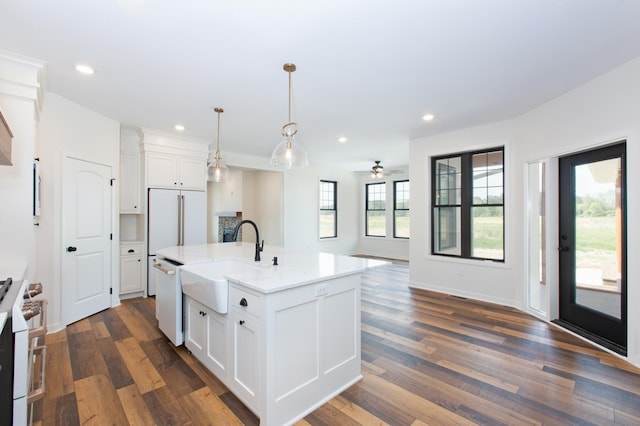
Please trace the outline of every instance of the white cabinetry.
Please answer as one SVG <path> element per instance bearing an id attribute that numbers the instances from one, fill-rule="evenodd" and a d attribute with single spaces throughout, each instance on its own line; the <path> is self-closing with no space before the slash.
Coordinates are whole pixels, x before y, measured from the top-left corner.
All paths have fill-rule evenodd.
<path id="1" fill-rule="evenodd" d="M 142 260 L 143 256 L 143 243 L 139 242 L 133 243 L 121 243 L 120 248 L 120 295 L 131 294 L 137 296 L 144 291 L 143 282 L 144 284 L 144 269 Z"/>
<path id="2" fill-rule="evenodd" d="M 152 152 L 148 152 L 146 159 L 146 168 L 147 186 L 157 188 L 174 188 L 183 189 L 206 190 L 206 159 L 187 157 L 176 155 Z"/>
<path id="3" fill-rule="evenodd" d="M 140 153 L 139 137 L 135 131 L 124 129 L 121 131 L 120 154 L 120 175 L 119 179 L 120 209 L 120 214 L 138 214 L 142 212 L 141 194 Z"/>
<path id="4" fill-rule="evenodd" d="M 120 213 L 127 214 L 136 214 L 141 212 L 140 193 L 140 177 L 139 154 L 133 153 L 120 153 Z"/>
<path id="5" fill-rule="evenodd" d="M 270 293 L 263 293 L 234 282 L 229 283 L 229 314 L 220 315 L 185 295 L 185 328 L 187 348 L 227 386 L 241 401 L 259 417 L 261 425 L 291 424 L 337 395 L 361 379 L 360 312 L 360 273 Z"/>
<path id="6" fill-rule="evenodd" d="M 230 380 L 228 385 L 235 395 L 240 399 L 254 412 L 259 413 L 260 367 L 259 363 L 262 349 L 260 344 L 261 314 L 264 308 L 264 304 L 261 297 L 238 286 L 232 285 L 229 294 L 231 330 L 229 347 L 231 374 Z"/>
<path id="7" fill-rule="evenodd" d="M 185 345 L 194 355 L 198 359 L 218 377 L 222 379 L 227 377 L 228 363 L 228 336 L 227 317 L 224 315 L 220 315 L 189 297 L 185 295 Z"/>

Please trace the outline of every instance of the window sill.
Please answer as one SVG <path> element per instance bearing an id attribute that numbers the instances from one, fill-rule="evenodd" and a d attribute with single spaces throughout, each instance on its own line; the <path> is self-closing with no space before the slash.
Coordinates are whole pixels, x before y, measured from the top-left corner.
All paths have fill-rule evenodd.
<path id="1" fill-rule="evenodd" d="M 474 259 L 454 257 L 435 255 L 429 254 L 431 253 L 426 253 L 424 257 L 426 261 L 427 260 L 437 262 L 447 262 L 451 263 L 469 265 L 483 267 L 487 267 L 505 269 L 509 269 L 510 267 L 507 260 L 503 261 L 485 260 Z"/>

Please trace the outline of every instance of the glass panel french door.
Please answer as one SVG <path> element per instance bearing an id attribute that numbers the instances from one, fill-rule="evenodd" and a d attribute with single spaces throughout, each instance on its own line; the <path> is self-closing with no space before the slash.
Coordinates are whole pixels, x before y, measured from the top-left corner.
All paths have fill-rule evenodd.
<path id="1" fill-rule="evenodd" d="M 560 158 L 559 164 L 560 182 L 560 211 L 559 244 L 560 286 L 560 323 L 568 328 L 620 353 L 625 353 L 627 342 L 626 287 L 626 227 L 625 142 Z"/>

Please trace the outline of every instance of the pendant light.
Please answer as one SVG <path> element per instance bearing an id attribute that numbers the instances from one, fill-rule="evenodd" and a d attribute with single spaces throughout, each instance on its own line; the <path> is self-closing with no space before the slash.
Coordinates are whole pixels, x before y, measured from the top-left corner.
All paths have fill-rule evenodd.
<path id="1" fill-rule="evenodd" d="M 217 107 L 213 109 L 218 115 L 217 142 L 216 151 L 212 161 L 209 162 L 208 169 L 208 180 L 214 182 L 219 182 L 226 181 L 228 177 L 228 170 L 227 166 L 223 163 L 222 158 L 220 154 L 220 114 L 225 111 L 221 108 Z"/>
<path id="2" fill-rule="evenodd" d="M 282 127 L 282 136 L 285 138 L 277 145 L 272 154 L 271 161 L 271 166 L 286 169 L 302 168 L 308 166 L 308 157 L 306 152 L 300 142 L 295 139 L 298 131 L 297 124 L 291 120 L 291 73 L 296 70 L 295 64 L 288 63 L 283 66 L 284 71 L 288 72 L 289 88 L 288 109 L 289 113 L 288 118 L 288 123 Z"/>

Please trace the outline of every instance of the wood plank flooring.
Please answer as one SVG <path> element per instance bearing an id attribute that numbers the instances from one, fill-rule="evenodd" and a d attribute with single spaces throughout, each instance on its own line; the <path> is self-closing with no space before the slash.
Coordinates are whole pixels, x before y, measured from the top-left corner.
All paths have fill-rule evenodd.
<path id="1" fill-rule="evenodd" d="M 408 264 L 393 264 L 364 274 L 362 293 L 362 380 L 300 421 L 296 425 L 446 425 L 595 424 L 640 424 L 640 370 L 554 327 L 511 308 L 425 291 L 408 289 Z M 121 306 L 107 310 L 71 325 L 64 331 L 47 336 L 47 395 L 33 405 L 33 417 L 35 425 L 240 425 L 257 425 L 260 421 L 183 347 L 176 348 L 158 331 L 153 298 L 125 300 Z"/>

